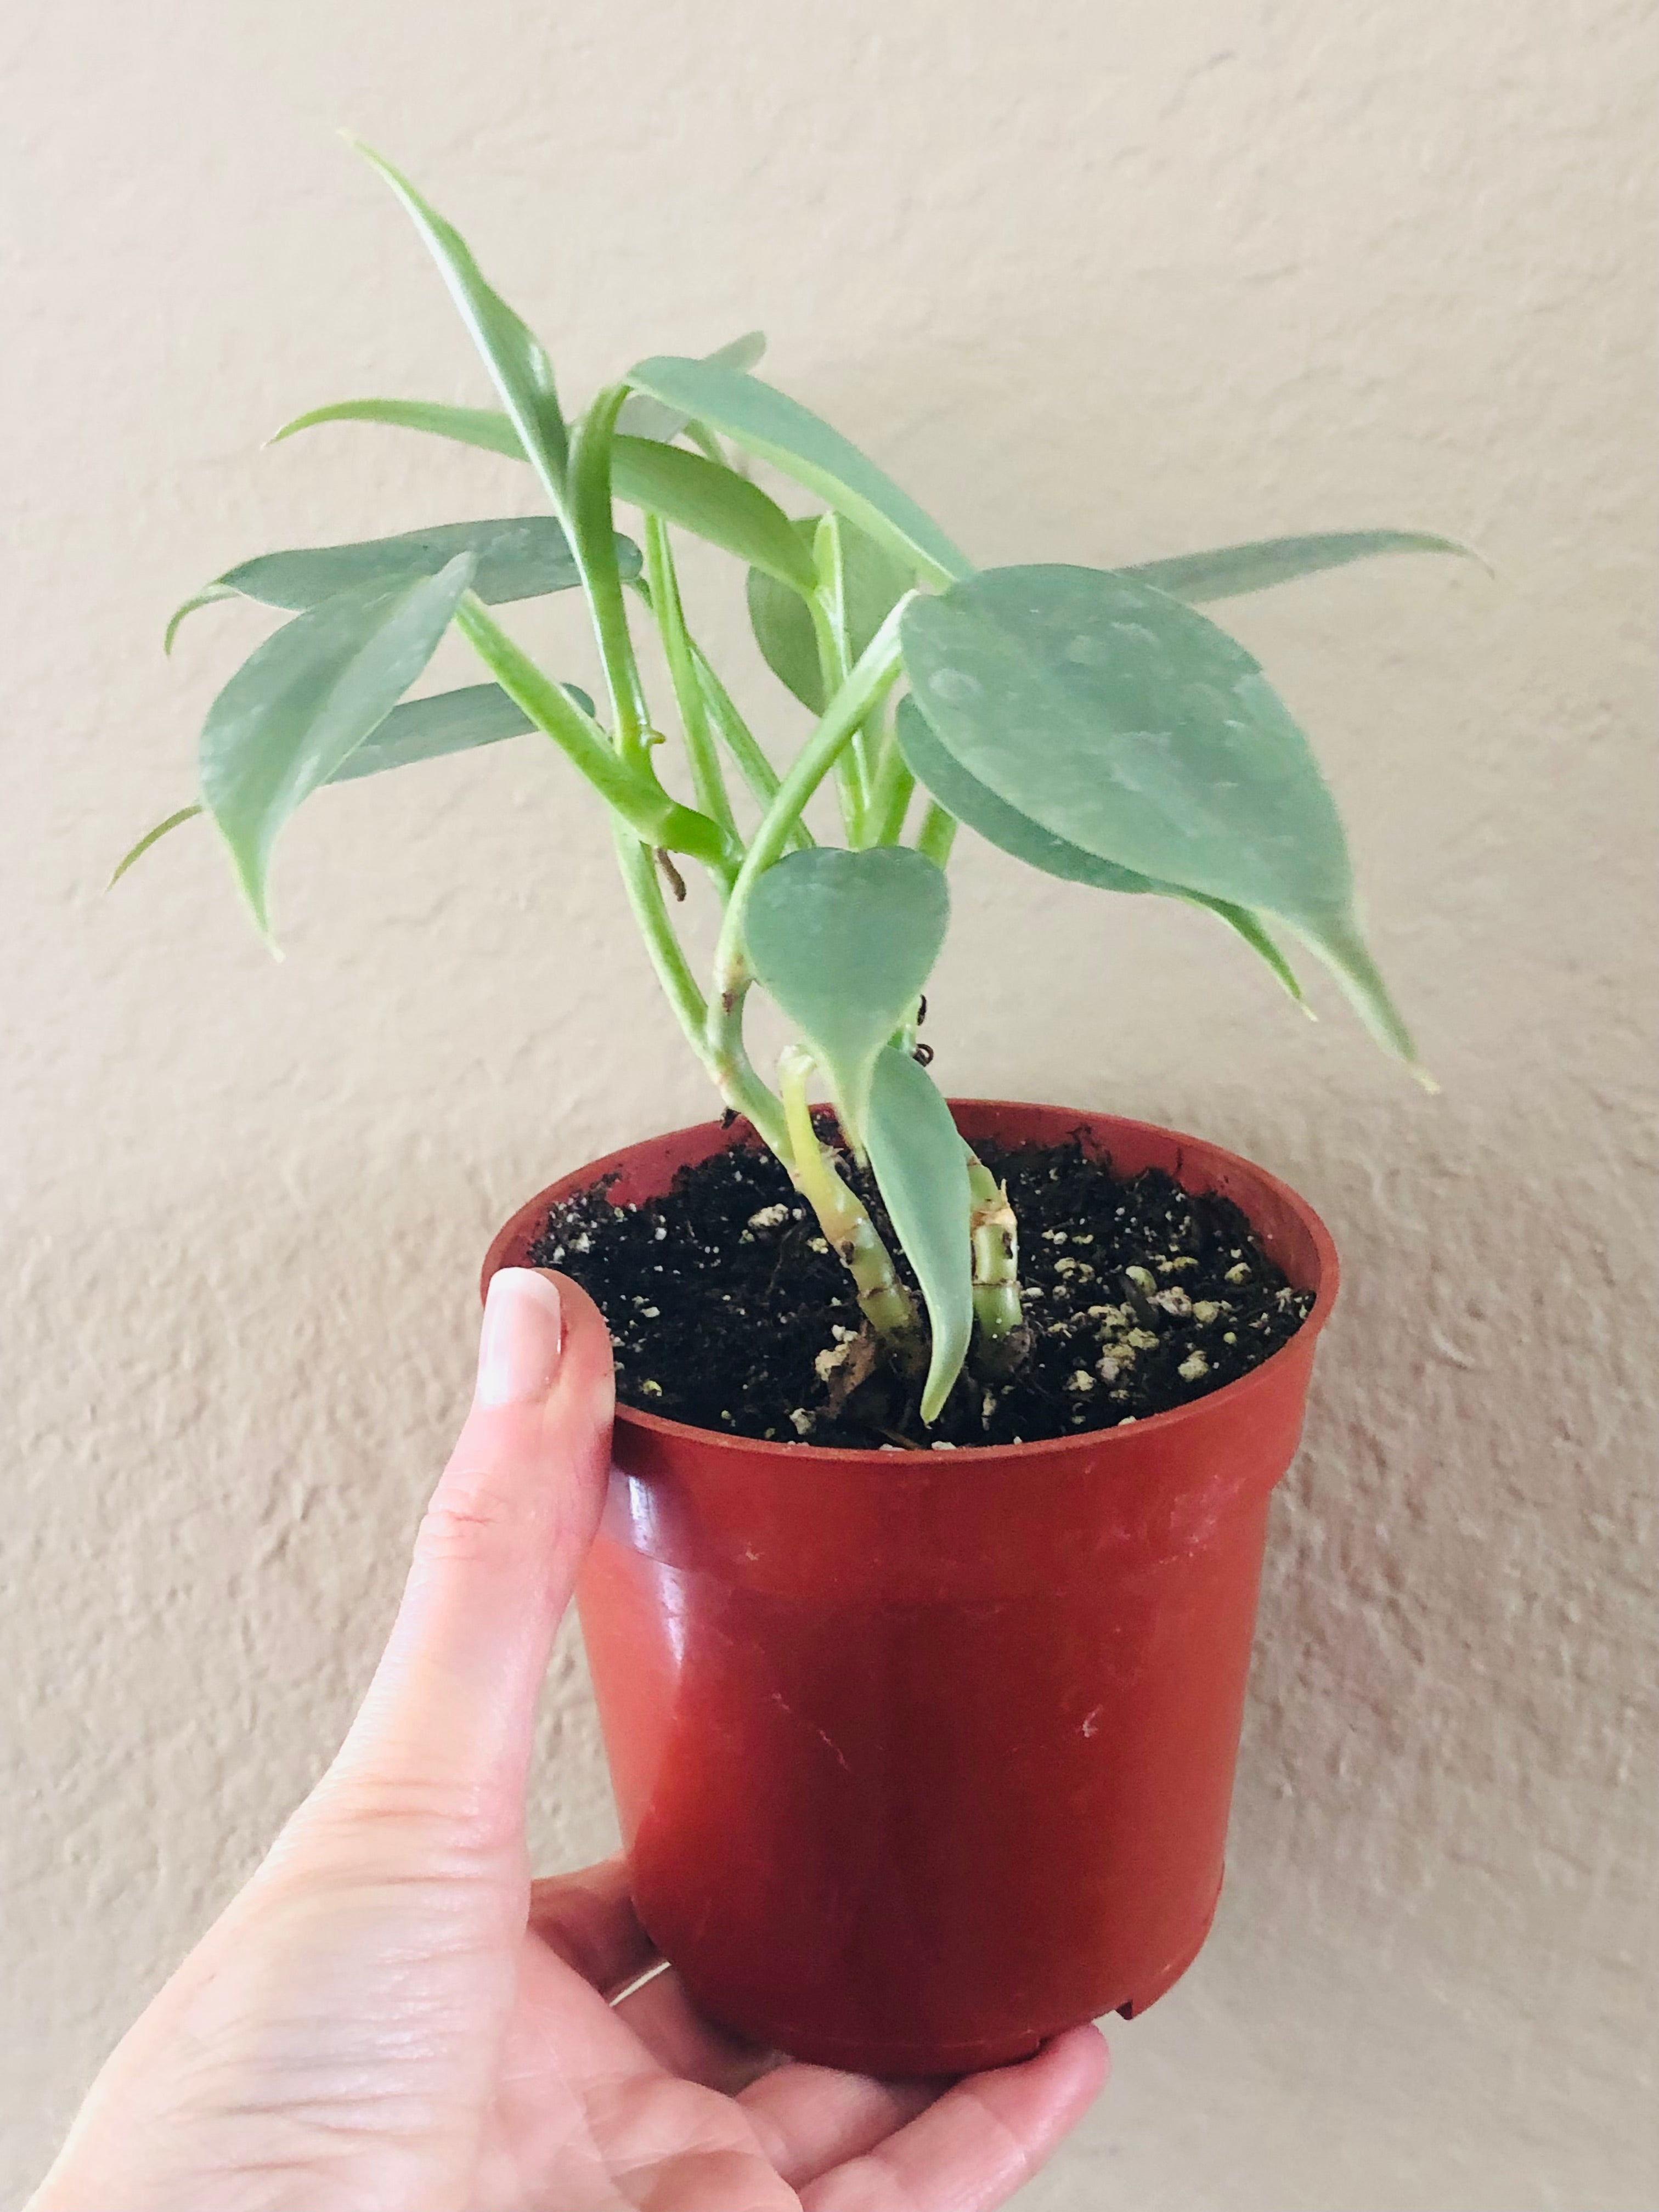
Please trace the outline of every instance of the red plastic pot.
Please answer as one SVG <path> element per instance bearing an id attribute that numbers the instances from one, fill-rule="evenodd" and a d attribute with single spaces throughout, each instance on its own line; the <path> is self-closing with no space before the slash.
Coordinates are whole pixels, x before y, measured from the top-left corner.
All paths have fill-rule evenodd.
<path id="1" fill-rule="evenodd" d="M 1079 1132 L 1122 1174 L 1152 1165 L 1236 1200 L 1289 1279 L 1317 1297 L 1298 1334 L 1254 1372 L 1184 1407 L 1118 1429 L 1049 1443 L 945 1452 L 853 1451 L 749 1441 L 619 1408 L 610 1502 L 578 1593 L 580 1615 L 641 1918 L 706 2013 L 758 2042 L 807 2059 L 888 2075 L 952 2073 L 1015 2059 L 1066 2027 L 1115 2010 L 1135 2014 L 1168 1990 L 1199 1953 L 1218 1901 L 1270 1494 L 1297 1449 L 1316 1344 L 1337 1291 L 1336 1252 L 1316 1215 L 1284 1184 L 1232 1153 L 1154 1126 L 1054 1108 L 960 1100 L 952 1109 L 969 1140 L 1051 1143 Z M 618 1203 L 662 1194 L 676 1170 L 733 1141 L 714 1122 L 629 1147 L 570 1174 L 526 1206 L 495 1238 L 483 1272 L 522 1262 L 555 1199 L 611 1174 Z"/>

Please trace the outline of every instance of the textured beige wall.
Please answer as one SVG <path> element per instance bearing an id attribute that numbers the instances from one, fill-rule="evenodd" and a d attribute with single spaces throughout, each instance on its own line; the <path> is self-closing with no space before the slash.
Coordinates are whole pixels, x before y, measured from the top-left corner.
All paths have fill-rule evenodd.
<path id="1" fill-rule="evenodd" d="M 1146 2023 L 1117 2033 L 1118 2083 L 1029 2204 L 1194 2212 L 1651 2212 L 1659 2185 L 1641 2091 L 1652 1812 L 1652 1147 L 1638 1109 L 1651 1063 L 1650 10 L 1624 0 L 1187 1 L 1176 7 L 909 0 L 790 4 L 402 0 L 13 0 L 0 39 L 7 166 L 3 959 L 5 1590 L 4 2185 L 22 2186 L 114 2033 L 239 1876 L 332 1746 L 382 1634 L 415 1516 L 466 1394 L 476 1257 L 495 1220 L 556 1170 L 706 1108 L 629 936 L 595 811 L 531 744 L 319 800 L 289 836 L 277 884 L 289 957 L 273 965 L 240 922 L 210 840 L 183 835 L 106 902 L 99 884 L 131 834 L 185 796 L 195 721 L 258 623 L 236 609 L 198 616 L 168 667 L 158 629 L 183 592 L 252 550 L 513 508 L 527 486 L 507 465 L 365 430 L 256 453 L 286 412 L 352 392 L 482 397 L 463 336 L 400 215 L 327 129 L 355 125 L 421 178 L 554 344 L 572 394 L 646 350 L 701 348 L 763 322 L 779 378 L 865 441 L 981 558 L 1133 559 L 1265 532 L 1401 521 L 1474 537 L 1500 574 L 1422 561 L 1351 572 L 1230 611 L 1313 730 L 1353 826 L 1376 940 L 1446 1091 L 1425 1101 L 1339 1016 L 1311 1029 L 1200 918 L 1097 901 L 969 851 L 933 1031 L 951 1087 L 1114 1106 L 1204 1129 L 1294 1179 L 1328 1213 L 1350 1270 L 1304 1455 L 1278 1505 L 1226 1905 L 1203 1964 Z M 568 1649 L 549 1699 L 536 1828 L 548 1864 L 605 1848 L 610 1818 L 578 1655 Z M 697 604 L 734 647 L 739 626 L 700 574 Z"/>

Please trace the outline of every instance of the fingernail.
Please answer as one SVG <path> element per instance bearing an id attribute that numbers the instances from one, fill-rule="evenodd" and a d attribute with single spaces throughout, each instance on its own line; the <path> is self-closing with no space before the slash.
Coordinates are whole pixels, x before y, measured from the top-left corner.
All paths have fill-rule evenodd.
<path id="1" fill-rule="evenodd" d="M 488 1289 L 481 1337 L 475 1403 L 485 1408 L 532 1402 L 546 1395 L 556 1375 L 562 1344 L 562 1314 L 557 1285 L 544 1274 L 528 1268 L 502 1268 L 491 1279 Z"/>

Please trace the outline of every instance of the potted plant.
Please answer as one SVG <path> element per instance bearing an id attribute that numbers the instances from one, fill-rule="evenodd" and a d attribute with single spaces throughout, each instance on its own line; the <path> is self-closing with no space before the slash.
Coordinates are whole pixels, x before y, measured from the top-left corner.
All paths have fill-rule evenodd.
<path id="1" fill-rule="evenodd" d="M 1323 960 L 1381 1043 L 1413 1066 L 1413 1048 L 1357 927 L 1343 829 L 1303 735 L 1253 659 L 1196 606 L 1376 553 L 1462 550 L 1420 532 L 1290 538 L 1109 571 L 1068 564 L 978 569 L 878 466 L 754 371 L 762 341 L 642 362 L 568 419 L 543 346 L 486 283 L 460 236 L 388 164 L 370 155 L 425 240 L 497 390 L 496 411 L 374 398 L 316 409 L 277 434 L 345 420 L 404 426 L 526 462 L 551 512 L 250 559 L 185 605 L 240 595 L 291 611 L 213 701 L 200 738 L 200 799 L 158 825 L 121 865 L 197 813 L 215 823 L 262 932 L 274 841 L 318 787 L 538 731 L 607 805 L 627 893 L 671 1007 L 724 1103 L 724 1117 L 576 1168 L 505 1225 L 486 1263 L 562 1266 L 600 1297 L 617 1348 L 617 1476 L 580 1601 L 641 1916 L 714 2017 L 800 2056 L 883 2072 L 930 2073 L 999 2063 L 1079 2019 L 1150 2003 L 1196 1954 L 1218 1895 L 1269 1494 L 1296 1448 L 1315 1344 L 1337 1289 L 1334 1251 L 1311 1209 L 1269 1175 L 1200 1140 L 1108 1115 L 942 1097 L 917 1034 L 950 911 L 945 866 L 961 825 L 1046 874 L 1206 908 L 1301 998 L 1289 945 Z M 736 556 L 764 659 L 814 720 L 787 759 L 755 734 L 689 626 L 675 564 L 676 532 Z M 585 595 L 604 675 L 604 705 L 544 672 L 495 611 L 568 588 Z M 452 627 L 476 649 L 487 680 L 434 696 L 406 696 Z M 749 1056 L 744 1008 L 758 988 L 797 1033 L 769 1084 Z M 692 878 L 720 909 L 712 974 L 696 974 L 675 921 Z M 660 642 L 665 697 L 648 700 L 635 644 L 641 620 Z M 748 474 L 759 461 L 812 499 L 794 518 Z M 833 792 L 841 842 L 806 811 Z M 641 514 L 639 544 L 616 531 L 618 502 Z"/>

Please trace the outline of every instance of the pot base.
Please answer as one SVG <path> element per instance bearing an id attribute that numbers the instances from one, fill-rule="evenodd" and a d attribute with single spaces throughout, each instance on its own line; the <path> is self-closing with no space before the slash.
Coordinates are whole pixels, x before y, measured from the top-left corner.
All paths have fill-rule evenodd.
<path id="1" fill-rule="evenodd" d="M 1195 1961 L 1209 1936 L 1219 1901 L 1221 1889 L 1218 1887 L 1216 1897 L 1195 1940 L 1166 1966 L 1146 1981 L 1140 1992 L 1115 2008 L 1119 2015 L 1129 2021 L 1139 2017 L 1176 1984 Z"/>
<path id="2" fill-rule="evenodd" d="M 890 2080 L 953 2077 L 1018 2063 L 1034 2056 L 1048 2040 L 1085 2021 L 1070 2020 L 973 2041 L 943 2043 L 910 2039 L 828 2037 L 782 2022 L 749 2016 L 739 2021 L 702 2002 L 697 1994 L 695 1978 L 681 1974 L 687 1992 L 703 2015 L 737 2038 L 766 2050 L 782 2051 L 793 2061 Z M 1125 2020 L 1139 2018 L 1182 1978 L 1196 1960 L 1210 1933 L 1219 1899 L 1220 1890 L 1197 1936 L 1171 1963 L 1150 1978 L 1140 1991 L 1113 2009 Z"/>

